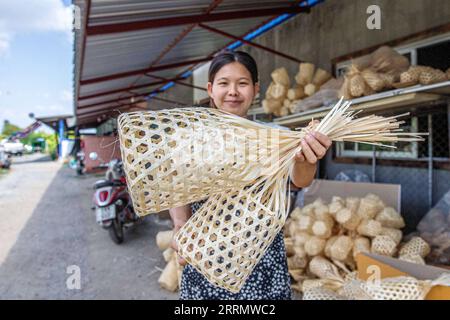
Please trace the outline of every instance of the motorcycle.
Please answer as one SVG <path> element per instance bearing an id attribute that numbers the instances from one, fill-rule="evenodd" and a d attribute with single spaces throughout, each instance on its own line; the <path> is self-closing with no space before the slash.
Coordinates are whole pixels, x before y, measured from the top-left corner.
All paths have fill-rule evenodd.
<path id="1" fill-rule="evenodd" d="M 111 238 L 116 244 L 121 244 L 124 240 L 124 229 L 130 227 L 140 220 L 139 216 L 135 212 L 129 195 L 127 191 L 127 186 L 125 177 L 123 173 L 122 164 L 120 160 L 115 160 L 113 164 L 110 163 L 106 164 L 104 163 L 100 166 L 110 168 L 115 171 L 113 176 L 119 179 L 103 179 L 95 182 L 94 187 L 95 192 L 93 197 L 94 207 L 96 214 L 96 220 L 99 225 L 108 230 Z M 97 160 L 98 156 L 94 151 L 89 154 L 90 160 Z"/>
<path id="2" fill-rule="evenodd" d="M 85 171 L 84 159 L 85 155 L 83 151 L 80 151 L 76 153 L 76 162 L 75 166 L 77 174 L 82 176 Z"/>

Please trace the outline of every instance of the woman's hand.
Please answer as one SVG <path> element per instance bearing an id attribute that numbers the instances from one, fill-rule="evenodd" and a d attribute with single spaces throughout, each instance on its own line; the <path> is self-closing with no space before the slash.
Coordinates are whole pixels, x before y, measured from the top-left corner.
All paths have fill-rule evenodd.
<path id="1" fill-rule="evenodd" d="M 310 164 L 315 164 L 326 155 L 327 150 L 331 147 L 332 141 L 329 137 L 316 131 L 307 134 L 301 143 L 302 150 L 296 154 L 295 160 L 301 163 L 306 161 Z"/>
<path id="2" fill-rule="evenodd" d="M 177 252 L 178 262 L 181 265 L 186 265 L 187 263 L 185 260 L 178 255 L 178 248 L 175 240 L 175 236 L 179 229 L 183 227 L 184 224 L 188 221 L 192 214 L 191 209 L 189 205 L 179 207 L 173 208 L 172 207 L 169 211 L 170 216 L 172 220 L 174 226 L 173 231 L 173 238 L 171 244 L 171 248 Z"/>
<path id="3" fill-rule="evenodd" d="M 171 248 L 177 253 L 178 261 L 178 263 L 182 266 L 186 265 L 187 263 L 188 262 L 179 255 L 178 254 L 178 248 L 177 244 L 175 240 L 175 236 L 179 229 L 183 226 L 185 222 L 183 224 L 179 224 L 174 226 L 173 232 L 173 236 L 171 244 Z"/>

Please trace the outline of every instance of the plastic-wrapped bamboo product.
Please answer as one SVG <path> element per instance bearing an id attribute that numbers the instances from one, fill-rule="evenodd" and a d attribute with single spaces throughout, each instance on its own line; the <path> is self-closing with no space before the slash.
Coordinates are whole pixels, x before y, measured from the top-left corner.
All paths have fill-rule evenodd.
<path id="1" fill-rule="evenodd" d="M 340 281 L 344 282 L 343 281 L 343 279 L 338 270 L 336 266 L 327 259 L 321 256 L 316 256 L 310 261 L 309 266 L 309 271 L 318 277 L 324 279 L 330 279 Z"/>
<path id="2" fill-rule="evenodd" d="M 375 220 L 363 220 L 360 224 L 357 229 L 357 232 L 361 235 L 370 237 L 374 237 L 380 234 L 382 230 L 382 226 L 381 223 Z"/>
<path id="3" fill-rule="evenodd" d="M 359 74 L 353 76 L 350 80 L 350 92 L 353 97 L 360 97 L 364 95 L 368 87 L 363 77 Z"/>
<path id="4" fill-rule="evenodd" d="M 322 287 L 319 287 L 304 291 L 303 300 L 315 300 L 319 301 L 324 300 L 345 300 L 345 298 L 339 295 L 335 292 L 329 289 Z"/>
<path id="5" fill-rule="evenodd" d="M 294 249 L 295 255 L 298 257 L 302 258 L 306 258 L 307 256 L 306 252 L 304 248 L 304 244 L 303 246 L 296 246 Z"/>
<path id="6" fill-rule="evenodd" d="M 329 213 L 334 217 L 335 217 L 337 212 L 345 207 L 345 203 L 343 199 L 341 197 L 333 196 L 333 197 L 330 204 L 329 205 Z"/>
<path id="7" fill-rule="evenodd" d="M 385 84 L 382 78 L 377 73 L 370 69 L 366 69 L 361 72 L 361 74 L 367 84 L 372 90 L 377 91 L 381 91 L 385 86 Z"/>
<path id="8" fill-rule="evenodd" d="M 444 81 L 448 80 L 447 79 L 445 72 L 442 71 L 438 69 L 430 69 L 432 70 L 428 70 L 424 71 L 420 74 L 419 81 L 422 85 L 427 85 Z"/>
<path id="9" fill-rule="evenodd" d="M 178 282 L 177 265 L 176 259 L 171 258 L 167 264 L 160 276 L 158 280 L 158 282 L 162 288 L 163 288 L 172 292 L 175 292 L 178 286 Z"/>
<path id="10" fill-rule="evenodd" d="M 329 213 L 329 207 L 322 202 L 316 202 L 314 206 L 314 217 L 317 219 L 324 220 L 328 220 L 332 217 L 331 216 Z"/>
<path id="11" fill-rule="evenodd" d="M 292 238 L 284 238 L 284 241 L 286 253 L 287 257 L 292 256 L 295 254 L 294 246 L 294 242 Z"/>
<path id="12" fill-rule="evenodd" d="M 332 231 L 334 224 L 334 220 L 330 217 L 324 217 L 324 219 L 318 220 L 315 221 L 311 228 L 312 229 L 312 233 L 316 236 L 323 239 L 327 239 L 332 235 Z"/>
<path id="13" fill-rule="evenodd" d="M 356 256 L 360 253 L 370 253 L 371 251 L 371 244 L 369 239 L 364 237 L 358 237 L 354 240 L 353 247 L 353 257 L 356 261 Z"/>
<path id="14" fill-rule="evenodd" d="M 289 89 L 287 93 L 287 96 L 289 100 L 294 101 L 292 100 L 297 100 L 303 98 L 305 95 L 303 86 L 298 85 L 297 87 Z"/>
<path id="15" fill-rule="evenodd" d="M 156 238 L 156 242 L 159 249 L 163 251 L 170 247 L 173 237 L 173 230 L 169 230 L 165 231 L 161 231 L 157 233 Z"/>
<path id="16" fill-rule="evenodd" d="M 311 236 L 309 233 L 302 231 L 296 231 L 294 234 L 294 244 L 296 247 L 300 246 L 304 246 L 305 243 L 309 240 Z"/>
<path id="17" fill-rule="evenodd" d="M 307 265 L 308 261 L 306 257 L 300 257 L 296 255 L 287 258 L 288 264 L 288 268 L 291 269 L 304 269 Z"/>
<path id="18" fill-rule="evenodd" d="M 302 291 L 305 292 L 312 289 L 317 288 L 326 288 L 333 291 L 337 290 L 342 287 L 343 283 L 339 280 L 327 279 L 321 278 L 323 279 L 305 279 L 302 284 Z"/>
<path id="19" fill-rule="evenodd" d="M 361 221 L 361 217 L 357 214 L 352 212 L 350 209 L 344 208 L 343 208 L 336 213 L 336 221 L 339 223 L 345 228 L 352 231 L 356 229 L 359 225 Z"/>
<path id="20" fill-rule="evenodd" d="M 421 256 L 417 255 L 412 255 L 406 254 L 408 255 L 400 255 L 398 259 L 401 260 L 421 265 L 425 265 L 426 264 L 424 260 Z"/>
<path id="21" fill-rule="evenodd" d="M 314 95 L 317 91 L 318 90 L 317 86 L 311 83 L 307 84 L 304 88 L 304 92 L 307 96 L 311 96 Z"/>
<path id="22" fill-rule="evenodd" d="M 296 81 L 299 85 L 303 85 L 304 86 L 312 82 L 313 77 L 314 75 L 315 65 L 311 63 L 300 63 L 299 68 L 299 72 L 296 76 Z"/>
<path id="23" fill-rule="evenodd" d="M 412 277 L 395 277 L 393 278 L 386 278 L 381 280 L 379 284 L 374 284 L 370 282 L 364 282 L 360 285 L 364 291 L 375 300 L 423 300 L 431 288 L 433 286 L 428 282 L 424 281 L 420 281 Z"/>
<path id="24" fill-rule="evenodd" d="M 367 220 L 374 219 L 376 216 L 383 208 L 377 200 L 365 197 L 361 199 L 357 212 L 359 216 L 363 219 Z"/>
<path id="25" fill-rule="evenodd" d="M 390 89 L 393 88 L 393 84 L 395 83 L 395 76 L 393 75 L 388 74 L 384 73 L 378 73 L 378 76 L 383 80 L 386 89 Z"/>
<path id="26" fill-rule="evenodd" d="M 388 236 L 378 235 L 372 241 L 371 252 L 377 254 L 389 256 L 393 256 L 396 252 L 397 246 L 395 242 L 392 238 Z"/>
<path id="27" fill-rule="evenodd" d="M 163 256 L 165 261 L 168 262 L 169 262 L 171 258 L 172 260 L 175 251 L 170 247 L 166 249 L 163 252 Z"/>
<path id="28" fill-rule="evenodd" d="M 314 203 L 309 203 L 311 204 L 306 205 L 301 209 L 302 215 L 307 215 L 314 216 L 314 207 L 315 207 Z"/>
<path id="29" fill-rule="evenodd" d="M 402 231 L 394 228 L 389 228 L 383 227 L 381 232 L 380 235 L 389 236 L 395 242 L 397 246 L 399 245 L 401 241 L 403 236 Z"/>
<path id="30" fill-rule="evenodd" d="M 307 215 L 303 215 L 299 217 L 297 221 L 297 226 L 298 230 L 310 233 L 312 232 L 312 227 L 314 223 L 315 219 L 311 216 Z"/>
<path id="31" fill-rule="evenodd" d="M 353 245 L 353 241 L 350 237 L 346 236 L 339 236 L 333 243 L 331 246 L 330 250 L 331 258 L 337 260 L 341 261 L 345 261 L 348 257 L 350 252 L 351 252 Z"/>
<path id="32" fill-rule="evenodd" d="M 310 256 L 316 256 L 322 253 L 324 249 L 326 244 L 326 240 L 320 238 L 315 236 L 313 236 L 304 244 L 306 253 Z"/>
<path id="33" fill-rule="evenodd" d="M 312 85 L 313 83 L 316 87 L 320 87 L 332 77 L 330 73 L 320 68 L 317 68 L 313 78 L 312 81 Z"/>
<path id="34" fill-rule="evenodd" d="M 423 258 L 425 258 L 430 252 L 430 247 L 426 241 L 425 241 L 420 237 L 414 237 L 408 242 L 400 249 L 399 254 L 400 256 L 404 256 L 408 255 L 412 256 L 417 255 Z"/>
<path id="35" fill-rule="evenodd" d="M 272 98 L 273 99 L 264 99 L 262 102 L 262 106 L 264 110 L 265 114 L 266 112 L 267 114 L 272 113 L 282 108 L 282 103 L 280 100 L 276 100 Z"/>
<path id="36" fill-rule="evenodd" d="M 271 74 L 271 77 L 272 79 L 275 83 L 283 85 L 285 87 L 289 87 L 290 85 L 290 79 L 288 74 L 286 68 L 283 67 L 275 69 Z"/>
<path id="37" fill-rule="evenodd" d="M 277 83 L 276 83 L 271 86 L 270 96 L 274 99 L 283 101 L 285 98 L 287 94 L 287 87 L 281 84 Z"/>
<path id="38" fill-rule="evenodd" d="M 404 227 L 405 225 L 404 219 L 402 217 L 394 208 L 390 207 L 386 207 L 381 211 L 379 212 L 375 219 L 375 220 L 380 222 L 381 223 L 383 227 L 394 228 L 399 229 Z"/>
<path id="39" fill-rule="evenodd" d="M 291 212 L 290 217 L 294 220 L 296 220 L 301 216 L 302 212 L 301 208 L 299 207 L 297 207 Z"/>
<path id="40" fill-rule="evenodd" d="M 357 197 L 348 197 L 345 199 L 346 207 L 354 213 L 357 213 L 361 199 Z"/>
<path id="41" fill-rule="evenodd" d="M 332 236 L 327 240 L 324 251 L 326 257 L 330 258 L 331 260 L 332 256 L 331 253 L 331 249 L 334 243 L 338 238 L 338 236 Z"/>

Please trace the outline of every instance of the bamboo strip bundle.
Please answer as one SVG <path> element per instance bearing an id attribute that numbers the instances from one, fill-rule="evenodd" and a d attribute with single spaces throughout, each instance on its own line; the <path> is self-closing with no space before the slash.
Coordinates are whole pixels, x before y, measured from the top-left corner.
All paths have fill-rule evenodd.
<path id="1" fill-rule="evenodd" d="M 172 230 L 169 230 L 165 231 L 161 231 L 157 233 L 156 238 L 156 242 L 159 249 L 163 251 L 169 248 L 171 244 L 173 236 L 173 232 Z"/>
<path id="2" fill-rule="evenodd" d="M 282 130 L 268 127 L 216 109 L 198 108 L 189 108 L 142 112 L 134 112 L 120 115 L 118 122 L 122 155 L 130 193 L 137 213 L 143 215 L 209 198 L 200 209 L 179 231 L 175 237 L 181 256 L 213 283 L 232 292 L 238 292 L 251 272 L 286 221 L 287 209 L 290 205 L 288 178 L 295 164 L 294 155 L 301 150 L 300 142 L 309 131 L 315 130 L 329 136 L 333 141 L 350 141 L 381 145 L 385 141 L 421 141 L 421 134 L 398 132 L 399 124 L 395 116 L 387 118 L 374 116 L 355 119 L 355 112 L 347 112 L 351 104 L 341 99 L 317 126 L 297 131 Z"/>

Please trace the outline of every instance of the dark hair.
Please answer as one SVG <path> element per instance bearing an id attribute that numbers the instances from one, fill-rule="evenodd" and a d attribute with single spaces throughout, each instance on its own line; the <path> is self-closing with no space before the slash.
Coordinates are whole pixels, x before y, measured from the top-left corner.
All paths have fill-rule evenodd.
<path id="1" fill-rule="evenodd" d="M 249 72 L 251 75 L 253 84 L 256 84 L 258 81 L 258 72 L 256 63 L 254 59 L 248 53 L 241 51 L 232 51 L 228 50 L 220 53 L 214 57 L 210 65 L 208 73 L 208 81 L 213 83 L 215 76 L 220 69 L 224 66 L 230 63 L 237 62 L 241 63 Z"/>

